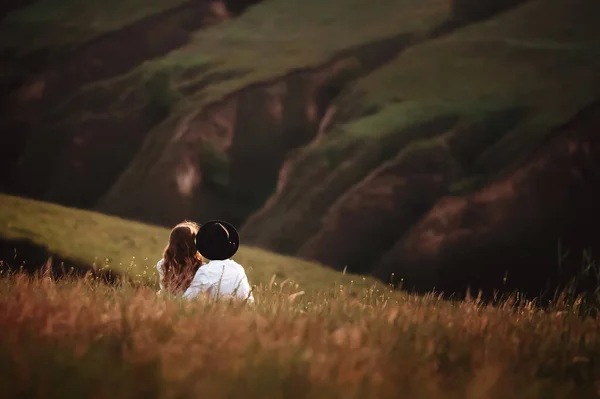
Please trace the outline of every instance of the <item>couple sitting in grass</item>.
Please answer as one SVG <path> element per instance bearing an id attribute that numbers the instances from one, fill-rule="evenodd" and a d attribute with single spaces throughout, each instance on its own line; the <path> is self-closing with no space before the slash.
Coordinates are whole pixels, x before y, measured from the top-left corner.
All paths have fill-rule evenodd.
<path id="1" fill-rule="evenodd" d="M 219 298 L 236 298 L 252 303 L 254 300 L 244 268 L 231 258 L 237 251 L 239 247 L 239 236 L 236 230 L 231 224 L 221 221 L 211 221 L 201 226 L 193 222 L 185 221 L 175 226 L 170 233 L 169 242 L 163 253 L 163 258 L 156 264 L 159 274 L 161 291 L 191 299 L 204 294 L 214 299 Z"/>

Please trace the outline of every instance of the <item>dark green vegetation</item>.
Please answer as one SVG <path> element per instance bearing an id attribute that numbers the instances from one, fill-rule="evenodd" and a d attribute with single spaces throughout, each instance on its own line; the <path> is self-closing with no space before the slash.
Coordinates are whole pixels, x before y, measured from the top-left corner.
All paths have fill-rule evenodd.
<path id="1" fill-rule="evenodd" d="M 109 11 L 96 1 L 77 6 L 44 0 L 9 14 L 0 25 L 0 32 L 18 32 L 9 39 L 4 34 L 0 47 L 8 57 L 0 66 L 0 84 L 12 91 L 2 104 L 0 190 L 168 226 L 184 219 L 226 218 L 239 225 L 248 244 L 377 277 L 412 288 L 463 292 L 467 286 L 484 291 L 522 289 L 533 295 L 553 289 L 580 271 L 583 251 L 600 249 L 593 233 L 600 219 L 596 132 L 600 124 L 600 24 L 600 2 L 593 0 L 491 0 L 442 0 L 318 1 L 266 0 L 244 10 L 231 2 L 121 2 Z M 557 243 L 571 252 L 556 256 Z"/>
<path id="2" fill-rule="evenodd" d="M 162 0 L 144 1 L 140 0 L 118 1 L 90 1 L 83 4 L 77 1 L 69 0 L 64 1 L 41 0 L 31 2 L 32 4 L 24 8 L 18 9 L 6 16 L 2 24 L 2 48 L 15 48 L 19 53 L 26 54 L 41 49 L 45 50 L 59 48 L 76 47 L 105 34 L 124 28 L 142 19 L 171 9 L 183 4 L 185 0 Z"/>

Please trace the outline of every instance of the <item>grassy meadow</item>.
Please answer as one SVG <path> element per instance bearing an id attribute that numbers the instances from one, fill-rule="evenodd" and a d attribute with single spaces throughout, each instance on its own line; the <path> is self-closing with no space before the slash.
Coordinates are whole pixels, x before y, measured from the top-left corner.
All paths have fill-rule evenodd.
<path id="1" fill-rule="evenodd" d="M 90 263 L 102 258 L 118 273 L 142 277 L 136 285 L 122 281 L 110 286 L 91 277 L 54 279 L 42 270 L 35 274 L 5 273 L 0 280 L 0 380 L 4 398 L 106 398 L 250 397 L 255 398 L 546 398 L 597 397 L 600 392 L 600 334 L 593 306 L 564 295 L 544 310 L 515 296 L 489 305 L 477 299 L 449 302 L 436 295 L 417 296 L 391 290 L 374 280 L 336 272 L 312 263 L 244 247 L 235 258 L 247 267 L 256 300 L 254 306 L 223 302 L 211 303 L 202 298 L 192 301 L 157 295 L 154 265 L 168 236 L 168 229 L 1 194 L 0 199 L 0 235 L 4 241 L 27 239 L 57 256 Z"/>
<path id="2" fill-rule="evenodd" d="M 162 252 L 168 241 L 170 229 L 127 220 L 94 212 L 74 209 L 54 204 L 7 195 L 0 193 L 0 240 L 7 242 L 26 240 L 36 247 L 43 248 L 50 255 L 99 270 L 108 269 L 119 275 L 132 277 L 133 281 L 157 288 L 158 283 L 155 265 L 162 256 Z M 387 287 L 370 278 L 337 272 L 317 264 L 290 257 L 283 256 L 256 248 L 244 247 L 242 235 L 242 247 L 234 258 L 245 267 L 251 284 L 258 285 L 284 281 L 293 282 L 303 290 L 314 291 L 331 288 L 339 284 L 347 284 L 360 289 L 375 284 L 382 290 Z M 40 268 L 46 259 L 39 262 Z"/>
<path id="3" fill-rule="evenodd" d="M 598 398 L 600 380 L 598 319 L 581 315 L 578 306 L 560 302 L 544 311 L 530 304 L 507 300 L 496 306 L 483 305 L 476 300 L 448 303 L 435 296 L 392 298 L 372 287 L 350 294 L 344 286 L 301 296 L 294 285 L 272 283 L 255 290 L 255 306 L 226 303 L 210 303 L 200 299 L 188 302 L 156 295 L 154 289 L 103 285 L 91 279 L 53 281 L 50 277 L 15 275 L 0 280 L 0 384 L 3 388 L 3 398 L 137 398 L 232 397 L 259 398 Z"/>
<path id="4" fill-rule="evenodd" d="M 129 277 L 111 285 L 91 276 L 54 278 L 42 269 L 37 274 L 9 273 L 0 267 L 0 398 L 7 398 L 289 398 L 408 398 L 459 399 L 600 398 L 600 305 L 565 294 L 543 307 L 514 295 L 488 303 L 476 298 L 451 302 L 434 293 L 421 296 L 396 291 L 371 278 L 335 271 L 319 264 L 243 245 L 234 258 L 245 267 L 257 302 L 253 305 L 159 296 L 156 266 L 169 237 L 168 228 L 0 193 L 0 265 L 22 259 L 41 267 L 49 257 Z M 44 127 L 30 137 L 19 158 L 43 181 L 44 158 L 59 137 L 77 138 L 75 133 L 106 122 L 103 134 L 123 125 L 146 131 L 117 175 L 100 201 L 108 209 L 129 201 L 134 208 L 137 193 L 156 186 L 152 167 L 177 152 L 169 144 L 179 128 L 230 96 L 275 82 L 305 71 L 317 72 L 335 60 L 348 58 L 356 80 L 329 104 L 340 111 L 327 134 L 299 149 L 290 171 L 290 182 L 257 230 L 258 242 L 274 245 L 290 229 L 297 231 L 288 253 L 296 253 L 305 239 L 314 235 L 336 201 L 386 162 L 434 146 L 445 147 L 460 134 L 474 132 L 473 146 L 451 151 L 465 171 L 447 192 L 467 193 L 503 171 L 597 98 L 600 32 L 596 19 L 598 4 L 584 0 L 533 0 L 494 18 L 444 32 L 439 29 L 453 19 L 453 0 L 326 0 L 265 0 L 240 16 L 189 34 L 191 39 L 154 59 L 131 48 L 132 66 L 87 78 L 43 112 Z M 69 54 L 114 34 L 114 45 L 139 21 L 169 13 L 190 2 L 180 0 L 38 1 L 7 16 L 0 24 L 0 51 L 16 58 L 59 51 Z M 379 47 L 372 55 L 390 59 L 371 72 L 357 60 L 362 50 Z M 161 105 L 167 116 L 145 126 L 140 115 L 151 104 Z M 264 121 L 258 117 L 228 122 L 243 125 L 246 133 L 261 130 Z M 83 187 L 66 179 L 52 190 L 77 190 L 72 196 L 85 196 Z M 32 248 L 32 253 L 12 254 L 12 244 Z M 89 171 L 86 183 L 100 185 Z"/>

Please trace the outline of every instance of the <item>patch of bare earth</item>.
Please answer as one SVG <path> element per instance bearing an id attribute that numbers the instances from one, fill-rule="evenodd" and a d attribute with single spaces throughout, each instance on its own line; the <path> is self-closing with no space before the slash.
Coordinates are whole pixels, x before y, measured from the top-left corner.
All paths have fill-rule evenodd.
<path id="1" fill-rule="evenodd" d="M 518 168 L 470 195 L 442 197 L 386 255 L 375 269 L 375 274 L 386 281 L 393 272 L 397 279 L 404 278 L 405 286 L 425 290 L 435 288 L 449 292 L 464 292 L 469 284 L 473 290 L 482 289 L 489 294 L 493 289 L 504 290 L 520 289 L 536 296 L 547 289 L 555 289 L 558 283 L 581 272 L 583 251 L 588 250 L 595 254 L 600 248 L 595 231 L 600 219 L 600 166 L 597 161 L 600 151 L 600 144 L 597 133 L 600 128 L 600 108 L 596 105 L 583 112 L 558 132 L 527 161 Z M 565 253 L 558 254 L 559 247 L 571 254 L 565 258 Z"/>

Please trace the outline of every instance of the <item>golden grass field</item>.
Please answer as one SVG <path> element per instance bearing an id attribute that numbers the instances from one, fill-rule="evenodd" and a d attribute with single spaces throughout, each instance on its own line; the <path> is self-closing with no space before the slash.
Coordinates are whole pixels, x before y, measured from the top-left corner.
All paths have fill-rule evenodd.
<path id="1" fill-rule="evenodd" d="M 110 286 L 93 277 L 52 279 L 49 273 L 33 275 L 3 273 L 0 282 L 0 382 L 3 398 L 251 398 L 592 398 L 600 396 L 600 335 L 595 303 L 583 303 L 570 294 L 559 298 L 543 309 L 516 296 L 486 304 L 479 300 L 447 301 L 434 294 L 419 296 L 393 290 L 372 279 L 335 271 L 310 262 L 245 247 L 234 257 L 246 267 L 256 300 L 255 306 L 205 302 L 201 299 L 189 302 L 172 297 L 158 296 L 154 264 L 168 238 L 169 230 L 96 213 L 0 194 L 0 239 L 25 240 L 59 257 L 114 270 L 121 275 L 135 277 Z"/>
<path id="2" fill-rule="evenodd" d="M 581 304 L 559 301 L 545 311 L 529 303 L 518 303 L 512 298 L 490 307 L 474 299 L 450 303 L 433 295 L 392 297 L 374 286 L 348 292 L 347 286 L 301 295 L 294 284 L 262 284 L 255 289 L 255 306 L 207 302 L 201 299 L 189 301 L 157 296 L 154 289 L 104 285 L 90 279 L 56 281 L 43 276 L 12 275 L 0 280 L 0 384 L 4 398 L 279 398 L 598 398 L 600 387 L 600 337 L 597 318 L 582 313 Z"/>

